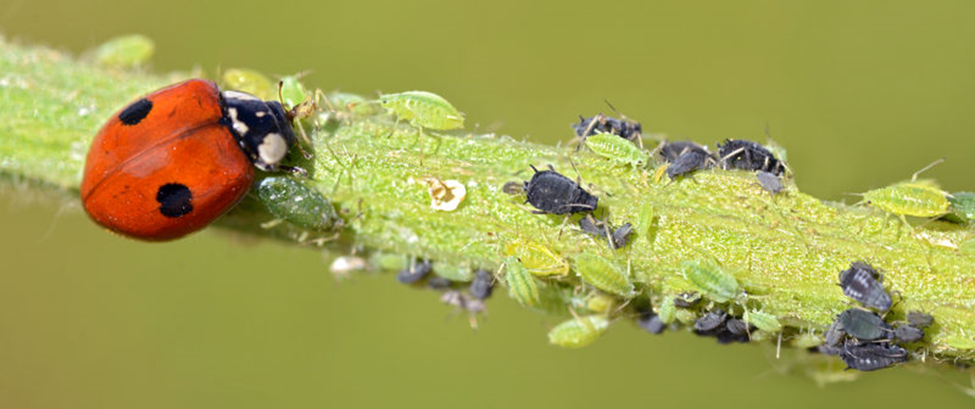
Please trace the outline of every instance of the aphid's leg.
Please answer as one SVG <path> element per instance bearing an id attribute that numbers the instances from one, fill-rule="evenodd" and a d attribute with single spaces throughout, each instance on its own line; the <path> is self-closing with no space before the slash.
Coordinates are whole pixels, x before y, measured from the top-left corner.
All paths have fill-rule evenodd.
<path id="1" fill-rule="evenodd" d="M 721 158 L 720 158 L 718 162 L 722 169 L 727 169 L 728 167 L 727 163 L 727 159 L 735 156 L 745 151 L 744 148 L 740 148 L 736 150 L 735 150 Z"/>
<path id="2" fill-rule="evenodd" d="M 657 168 L 657 169 L 654 173 L 653 179 L 654 183 L 659 183 L 664 173 L 666 172 L 667 166 L 662 165 Z"/>
<path id="3" fill-rule="evenodd" d="M 422 127 L 417 126 L 417 136 L 419 140 L 419 152 L 420 156 L 419 160 L 419 164 L 422 168 L 423 165 L 424 151 L 424 141 L 425 137 L 422 130 Z"/>
<path id="4" fill-rule="evenodd" d="M 308 178 L 309 174 L 305 169 L 300 167 L 294 166 L 289 166 L 279 165 L 278 167 L 280 170 L 290 172 L 297 176 L 304 178 Z"/>
<path id="5" fill-rule="evenodd" d="M 263 229 L 269 229 L 277 226 L 284 222 L 284 220 L 282 219 L 274 219 L 267 222 L 261 224 L 260 227 Z"/>
<path id="6" fill-rule="evenodd" d="M 581 136 L 577 136 L 577 139 L 581 139 L 576 147 L 576 152 L 580 151 L 582 146 L 585 142 L 586 139 L 590 133 L 594 128 L 597 122 L 603 120 L 603 114 L 601 113 L 595 116 L 594 116 Z"/>

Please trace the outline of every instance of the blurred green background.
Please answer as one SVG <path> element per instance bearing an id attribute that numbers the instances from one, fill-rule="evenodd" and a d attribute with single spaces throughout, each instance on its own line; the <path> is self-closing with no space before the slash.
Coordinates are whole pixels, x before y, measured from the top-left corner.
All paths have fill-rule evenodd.
<path id="1" fill-rule="evenodd" d="M 975 31 L 973 2 L 855 1 L 623 2 L 307 1 L 285 5 L 274 2 L 7 0 L 0 2 L 0 30 L 9 38 L 79 53 L 121 33 L 143 33 L 158 42 L 152 68 L 157 71 L 246 67 L 283 75 L 312 69 L 305 81 L 314 86 L 363 93 L 420 89 L 438 92 L 466 112 L 471 125 L 545 143 L 569 140 L 575 115 L 606 111 L 604 97 L 650 130 L 711 144 L 728 137 L 764 140 L 764 125 L 785 148 L 803 190 L 826 199 L 856 201 L 844 192 L 860 192 L 904 178 L 940 156 L 949 160 L 928 173 L 951 191 L 975 188 L 968 176 L 975 173 Z M 957 371 L 939 375 L 902 368 L 867 374 L 859 381 L 820 388 L 802 375 L 779 375 L 773 350 L 754 346 L 722 346 L 684 333 L 653 337 L 623 322 L 590 348 L 570 351 L 547 346 L 545 334 L 554 319 L 521 310 L 503 295 L 489 302 L 490 314 L 474 332 L 432 293 L 404 288 L 388 275 L 336 283 L 318 251 L 240 240 L 212 230 L 167 245 L 138 243 L 109 235 L 87 220 L 79 209 L 5 189 L 0 200 L 0 408 L 127 408 L 496 407 L 690 406 L 729 407 L 974 407 L 975 400 L 958 391 L 952 382 L 968 383 L 968 375 Z"/>

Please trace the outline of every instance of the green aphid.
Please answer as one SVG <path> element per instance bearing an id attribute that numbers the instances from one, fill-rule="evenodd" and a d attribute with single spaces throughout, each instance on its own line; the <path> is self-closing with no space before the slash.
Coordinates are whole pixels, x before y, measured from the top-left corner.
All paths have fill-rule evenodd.
<path id="1" fill-rule="evenodd" d="M 906 224 L 904 216 L 927 217 L 936 217 L 948 213 L 950 204 L 948 200 L 949 194 L 940 189 L 933 181 L 917 180 L 917 175 L 944 160 L 941 159 L 914 173 L 910 181 L 898 183 L 893 185 L 868 191 L 862 195 L 866 203 L 892 214 L 899 215 Z"/>
<path id="2" fill-rule="evenodd" d="M 379 108 L 376 104 L 372 104 L 362 96 L 355 94 L 340 92 L 334 92 L 327 95 L 327 100 L 337 109 L 347 109 L 355 115 L 368 116 L 374 115 L 380 112 Z"/>
<path id="3" fill-rule="evenodd" d="M 582 253 L 575 256 L 574 261 L 575 270 L 582 280 L 598 289 L 627 298 L 636 296 L 635 288 L 629 277 L 629 271 L 625 272 L 609 260 L 603 257 L 594 254 L 586 253 Z"/>
<path id="4" fill-rule="evenodd" d="M 681 266 L 684 277 L 701 292 L 712 300 L 721 303 L 731 301 L 741 296 L 742 292 L 738 282 L 732 274 L 711 263 L 700 261 L 683 261 Z"/>
<path id="5" fill-rule="evenodd" d="M 142 65 L 148 61 L 154 53 L 155 45 L 151 39 L 145 36 L 137 34 L 116 37 L 105 42 L 96 49 L 94 58 L 97 63 L 103 66 L 115 68 L 130 68 Z"/>
<path id="6" fill-rule="evenodd" d="M 954 223 L 965 224 L 971 224 L 975 219 L 975 193 L 971 192 L 957 192 L 952 194 L 947 198 L 950 204 L 949 213 L 945 214 L 943 218 Z"/>
<path id="7" fill-rule="evenodd" d="M 593 342 L 608 329 L 609 321 L 605 317 L 598 315 L 590 315 L 571 319 L 561 323 L 548 332 L 549 343 L 566 348 L 578 348 L 586 346 Z"/>
<path id="8" fill-rule="evenodd" d="M 566 259 L 558 255 L 552 250 L 545 245 L 518 238 L 504 244 L 505 255 L 517 257 L 530 273 L 537 276 L 567 275 L 569 271 L 569 264 Z"/>
<path id="9" fill-rule="evenodd" d="M 680 308 L 677 308 L 674 314 L 676 320 L 685 325 L 689 326 L 694 324 L 700 317 L 698 313 L 693 310 Z"/>
<path id="10" fill-rule="evenodd" d="M 525 267 L 514 257 L 508 257 L 505 262 L 504 267 L 506 271 L 505 277 L 505 281 L 508 287 L 510 296 L 524 306 L 529 307 L 535 307 L 539 302 L 539 289 L 533 277 Z"/>
<path id="11" fill-rule="evenodd" d="M 247 69 L 237 69 L 235 68 L 224 71 L 221 77 L 223 83 L 223 87 L 227 89 L 236 90 L 251 94 L 263 100 L 278 100 L 278 87 L 275 83 L 262 73 L 255 70 Z"/>
<path id="12" fill-rule="evenodd" d="M 641 167 L 648 162 L 648 154 L 630 141 L 610 133 L 596 133 L 585 138 L 585 144 L 594 153 L 613 162 L 634 167 Z"/>
<path id="13" fill-rule="evenodd" d="M 440 277 L 445 278 L 453 282 L 469 282 L 473 280 L 474 276 L 473 270 L 468 265 L 461 265 L 444 262 L 434 262 L 432 266 L 434 274 Z"/>
<path id="14" fill-rule="evenodd" d="M 822 336 L 809 332 L 800 334 L 791 341 L 792 346 L 799 349 L 806 349 L 816 347 L 824 343 L 824 339 Z"/>
<path id="15" fill-rule="evenodd" d="M 664 297 L 658 309 L 657 313 L 659 318 L 662 323 L 669 325 L 674 321 L 675 317 L 675 313 L 677 309 L 675 304 L 676 296 L 672 295 Z"/>
<path id="16" fill-rule="evenodd" d="M 282 104 L 287 108 L 295 107 L 308 101 L 309 97 L 308 98 L 309 93 L 299 79 L 301 75 L 292 75 L 290 76 L 285 76 L 280 79 L 280 96 Z"/>
<path id="17" fill-rule="evenodd" d="M 648 201 L 640 204 L 639 210 L 637 215 L 635 231 L 637 237 L 647 237 L 648 234 L 653 224 L 655 214 L 653 206 Z"/>
<path id="18" fill-rule="evenodd" d="M 759 311 L 748 311 L 746 310 L 743 317 L 744 322 L 751 324 L 760 330 L 772 333 L 776 333 L 782 331 L 782 326 L 777 317 L 771 314 Z"/>
<path id="19" fill-rule="evenodd" d="M 616 301 L 614 297 L 608 295 L 602 294 L 596 294 L 589 297 L 586 301 L 586 308 L 591 311 L 599 313 L 606 313 L 612 308 Z"/>
<path id="20" fill-rule="evenodd" d="M 972 338 L 963 334 L 955 334 L 948 336 L 945 340 L 946 344 L 950 347 L 959 350 L 966 350 L 975 349 L 975 339 Z"/>
<path id="21" fill-rule="evenodd" d="M 464 127 L 464 115 L 446 100 L 438 95 L 424 91 L 408 91 L 399 93 L 381 95 L 378 100 L 379 104 L 400 120 L 409 121 L 414 127 L 438 130 L 447 130 L 460 129 Z"/>
<path id="22" fill-rule="evenodd" d="M 337 214 L 330 202 L 317 191 L 287 176 L 272 176 L 262 180 L 257 188 L 258 195 L 266 206 L 269 212 L 279 219 L 301 228 L 317 231 L 328 231 L 343 225 L 342 220 Z"/>

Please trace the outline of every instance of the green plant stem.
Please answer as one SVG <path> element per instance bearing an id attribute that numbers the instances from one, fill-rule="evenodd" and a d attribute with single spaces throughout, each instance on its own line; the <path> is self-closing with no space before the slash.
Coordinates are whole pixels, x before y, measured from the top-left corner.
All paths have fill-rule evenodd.
<path id="1" fill-rule="evenodd" d="M 654 168 L 638 169 L 618 165 L 589 153 L 529 143 L 502 136 L 457 133 L 425 136 L 422 163 L 416 128 L 395 124 L 386 114 L 335 121 L 311 132 L 316 154 L 312 160 L 296 163 L 311 171 L 307 182 L 343 210 L 348 224 L 337 242 L 367 249 L 432 259 L 445 266 L 497 269 L 506 254 L 505 245 L 519 239 L 540 243 L 566 259 L 583 252 L 603 255 L 624 269 L 629 265 L 640 296 L 658 303 L 661 296 L 694 289 L 679 272 L 681 260 L 715 261 L 736 277 L 749 294 L 747 307 L 777 315 L 792 335 L 802 331 L 822 332 L 839 312 L 852 306 L 836 284 L 838 272 L 856 260 L 865 260 L 886 272 L 884 284 L 901 298 L 887 321 L 898 319 L 908 310 L 924 310 L 937 318 L 915 356 L 970 360 L 974 351 L 965 347 L 975 336 L 975 260 L 957 249 L 972 233 L 963 227 L 935 221 L 913 229 L 875 209 L 824 202 L 804 194 L 790 183 L 787 193 L 772 197 L 761 189 L 751 172 L 711 170 L 672 183 L 665 177 L 657 180 Z M 88 143 L 106 118 L 133 98 L 188 75 L 157 76 L 142 72 L 108 70 L 45 48 L 24 47 L 0 41 L 0 174 L 5 182 L 26 184 L 32 189 L 68 192 L 68 200 L 76 200 Z M 559 216 L 533 214 L 520 197 L 501 192 L 503 183 L 531 178 L 530 164 L 540 168 L 551 163 L 563 174 L 574 176 L 573 164 L 588 190 L 600 197 L 600 208 L 609 211 L 613 223 L 635 222 L 643 205 L 652 207 L 653 224 L 622 249 L 612 252 L 604 242 L 583 234 Z M 254 197 L 249 198 L 215 225 L 250 234 L 292 241 L 329 235 L 288 226 L 261 228 L 271 217 Z M 467 186 L 467 196 L 455 212 L 433 210 L 423 177 L 458 180 Z M 574 275 L 542 281 L 566 289 L 580 286 Z"/>

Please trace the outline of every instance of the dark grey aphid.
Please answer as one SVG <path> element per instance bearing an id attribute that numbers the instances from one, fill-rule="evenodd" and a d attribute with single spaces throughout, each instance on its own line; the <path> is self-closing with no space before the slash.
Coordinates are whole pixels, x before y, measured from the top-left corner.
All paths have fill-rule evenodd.
<path id="1" fill-rule="evenodd" d="M 693 308 L 703 299 L 701 294 L 696 292 L 685 292 L 680 294 L 674 298 L 674 306 L 686 309 Z"/>
<path id="2" fill-rule="evenodd" d="M 623 225 L 619 228 L 614 230 L 607 222 L 590 217 L 582 217 L 579 222 L 580 229 L 589 234 L 599 237 L 607 238 L 611 249 L 618 249 L 624 247 L 628 242 L 633 230 L 632 224 L 628 222 Z"/>
<path id="3" fill-rule="evenodd" d="M 443 277 L 435 276 L 428 279 L 426 284 L 428 288 L 436 290 L 448 289 L 452 286 L 452 282 L 448 279 Z"/>
<path id="4" fill-rule="evenodd" d="M 644 313 L 639 317 L 637 322 L 640 327 L 641 328 L 652 334 L 661 334 L 666 329 L 666 325 L 661 320 L 658 315 L 649 311 Z"/>
<path id="5" fill-rule="evenodd" d="M 857 301 L 866 307 L 876 309 L 882 311 L 886 311 L 892 306 L 892 300 L 890 296 L 884 288 L 880 274 L 868 264 L 861 262 L 854 262 L 849 269 L 842 271 L 839 276 L 840 284 L 843 290 L 844 294 Z"/>
<path id="6" fill-rule="evenodd" d="M 894 338 L 899 342 L 916 342 L 922 340 L 925 334 L 923 330 L 912 325 L 903 324 L 905 325 L 899 325 L 894 328 Z"/>
<path id="7" fill-rule="evenodd" d="M 585 118 L 580 115 L 580 122 L 571 126 L 579 138 L 585 138 L 596 133 L 609 133 L 614 134 L 631 141 L 639 137 L 642 133 L 642 125 L 638 122 L 625 120 L 607 116 L 602 114 L 599 114 L 593 117 Z"/>
<path id="8" fill-rule="evenodd" d="M 914 311 L 909 311 L 906 316 L 908 322 L 915 327 L 921 329 L 926 328 L 931 325 L 934 321 L 934 317 L 930 315 L 916 310 Z"/>
<path id="9" fill-rule="evenodd" d="M 779 177 L 772 173 L 763 171 L 759 171 L 756 175 L 758 181 L 762 188 L 767 191 L 773 195 L 776 195 L 784 190 L 784 185 Z"/>
<path id="10" fill-rule="evenodd" d="M 832 324 L 826 332 L 825 335 L 825 341 L 824 345 L 831 347 L 835 347 L 839 346 L 845 337 L 846 333 L 841 322 L 837 318 Z"/>
<path id="11" fill-rule="evenodd" d="M 411 265 L 410 267 L 399 271 L 396 277 L 398 282 L 405 284 L 410 284 L 418 282 L 431 273 L 432 269 L 432 263 L 426 260 Z"/>
<path id="12" fill-rule="evenodd" d="M 887 343 L 861 343 L 851 340 L 845 343 L 843 349 L 839 355 L 849 369 L 854 369 L 862 371 L 871 371 L 886 368 L 898 363 L 906 362 L 908 358 L 906 350 L 898 346 Z"/>
<path id="13" fill-rule="evenodd" d="M 557 173 L 554 169 L 539 171 L 533 166 L 531 166 L 535 173 L 530 181 L 524 183 L 524 190 L 527 195 L 527 202 L 538 210 L 533 212 L 539 214 L 567 214 L 594 211 L 598 204 L 598 198 L 585 190 L 574 181 L 563 175 Z"/>
<path id="14" fill-rule="evenodd" d="M 719 344 L 742 343 L 749 342 L 749 336 L 747 333 L 743 334 L 738 334 L 732 332 L 726 328 L 726 329 L 720 332 L 715 335 Z"/>
<path id="15" fill-rule="evenodd" d="M 658 155 L 667 162 L 675 162 L 679 157 L 688 152 L 695 151 L 702 153 L 706 156 L 711 156 L 701 145 L 691 141 L 677 141 L 673 142 L 665 142 L 658 151 Z"/>
<path id="16" fill-rule="evenodd" d="M 722 309 L 716 309 L 707 313 L 699 319 L 695 321 L 694 326 L 695 331 L 700 332 L 709 332 L 721 329 L 727 318 L 727 314 Z"/>
<path id="17" fill-rule="evenodd" d="M 731 333 L 735 335 L 743 335 L 747 336 L 751 329 L 749 325 L 742 320 L 737 318 L 731 318 L 727 320 L 725 325 L 727 330 Z"/>
<path id="18" fill-rule="evenodd" d="M 731 168 L 753 171 L 759 170 L 769 172 L 777 176 L 781 174 L 785 168 L 783 164 L 769 151 L 757 143 L 745 140 L 725 140 L 724 144 L 718 144 L 718 155 L 721 166 L 726 169 Z"/>
<path id="19" fill-rule="evenodd" d="M 810 348 L 809 351 L 812 352 L 817 352 L 826 355 L 839 355 L 844 351 L 842 346 L 829 345 L 823 344 L 818 346 Z"/>
<path id="20" fill-rule="evenodd" d="M 485 270 L 477 270 L 473 280 L 470 285 L 469 290 L 470 294 L 475 298 L 480 300 L 484 300 L 490 297 L 493 291 L 494 279 L 493 274 Z"/>
<path id="21" fill-rule="evenodd" d="M 685 153 L 672 162 L 666 170 L 668 177 L 673 180 L 677 177 L 690 173 L 698 169 L 703 169 L 711 166 L 713 159 L 708 154 L 701 151 L 692 150 Z"/>
<path id="22" fill-rule="evenodd" d="M 837 319 L 841 324 L 845 332 L 851 336 L 862 341 L 885 339 L 885 336 L 890 332 L 890 328 L 879 315 L 869 311 L 857 308 L 851 308 L 841 313 Z"/>

